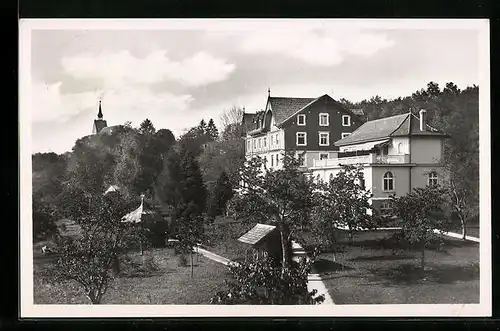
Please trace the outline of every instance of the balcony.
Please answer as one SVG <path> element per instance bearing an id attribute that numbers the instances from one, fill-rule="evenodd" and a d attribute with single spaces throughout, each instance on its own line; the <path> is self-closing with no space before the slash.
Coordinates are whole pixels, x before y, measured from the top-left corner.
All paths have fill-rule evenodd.
<path id="1" fill-rule="evenodd" d="M 313 167 L 333 167 L 343 165 L 372 164 L 404 164 L 409 163 L 409 154 L 393 155 L 385 155 L 367 154 L 369 155 L 355 156 L 351 157 L 335 158 L 319 160 L 313 160 Z"/>

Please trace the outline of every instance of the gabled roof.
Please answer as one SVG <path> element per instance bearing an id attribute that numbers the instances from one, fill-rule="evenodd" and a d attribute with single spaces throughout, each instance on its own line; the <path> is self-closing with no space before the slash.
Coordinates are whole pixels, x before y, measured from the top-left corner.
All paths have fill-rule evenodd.
<path id="1" fill-rule="evenodd" d="M 366 122 L 344 139 L 339 140 L 335 142 L 335 146 L 343 146 L 361 143 L 378 140 L 389 137 L 400 136 L 430 135 L 441 136 L 445 136 L 447 135 L 426 124 L 426 131 L 420 131 L 420 127 L 419 118 L 413 114 L 407 113 L 379 119 Z"/>
<path id="2" fill-rule="evenodd" d="M 268 100 L 271 106 L 272 111 L 276 121 L 276 125 L 279 125 L 291 116 L 312 102 L 318 98 L 305 98 L 283 97 L 269 97 Z"/>
<path id="3" fill-rule="evenodd" d="M 276 227 L 271 225 L 267 225 L 258 223 L 257 225 L 256 225 L 250 230 L 239 238 L 238 237 L 238 241 L 254 245 L 258 243 L 273 231 L 277 228 Z"/>

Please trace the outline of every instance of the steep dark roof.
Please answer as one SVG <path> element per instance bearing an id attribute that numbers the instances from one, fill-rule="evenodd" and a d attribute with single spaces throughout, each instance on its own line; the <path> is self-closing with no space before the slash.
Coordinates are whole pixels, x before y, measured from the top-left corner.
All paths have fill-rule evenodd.
<path id="1" fill-rule="evenodd" d="M 258 243 L 273 231 L 277 228 L 276 227 L 271 225 L 259 224 L 257 224 L 250 230 L 239 238 L 238 237 L 238 241 L 254 245 Z"/>
<path id="2" fill-rule="evenodd" d="M 305 98 L 283 97 L 269 97 L 269 101 L 271 105 L 271 108 L 275 118 L 276 126 L 280 124 L 291 116 L 298 111 L 316 99 L 317 98 Z"/>
<path id="3" fill-rule="evenodd" d="M 351 134 L 345 138 L 335 142 L 335 146 L 342 146 L 378 140 L 389 137 L 415 135 L 427 135 L 446 136 L 445 134 L 426 124 L 426 131 L 420 131 L 420 127 L 419 118 L 413 114 L 407 113 L 379 119 L 366 122 Z"/>

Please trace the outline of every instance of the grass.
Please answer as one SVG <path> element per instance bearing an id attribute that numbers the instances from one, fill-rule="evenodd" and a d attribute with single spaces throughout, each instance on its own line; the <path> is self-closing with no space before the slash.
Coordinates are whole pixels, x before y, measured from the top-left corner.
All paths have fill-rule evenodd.
<path id="1" fill-rule="evenodd" d="M 335 304 L 396 304 L 479 303 L 479 247 L 477 243 L 446 238 L 442 250 L 435 246 L 426 250 L 426 268 L 423 273 L 419 267 L 420 252 L 402 250 L 404 245 L 397 239 L 398 231 L 367 231 L 356 234 L 352 246 L 345 244 L 334 258 L 333 253 L 324 253 L 319 256 L 312 271 L 323 274 L 324 282 Z"/>
<path id="2" fill-rule="evenodd" d="M 194 256 L 194 278 L 190 277 L 190 260 L 188 255 L 188 265 L 184 267 L 178 266 L 178 258 L 171 249 L 165 248 L 163 249 L 155 249 L 148 251 L 148 260 L 153 262 L 154 267 L 147 271 L 142 271 L 133 265 L 141 265 L 142 257 L 137 253 L 130 253 L 127 263 L 122 265 L 122 272 L 119 277 L 115 278 L 107 292 L 103 297 L 102 304 L 209 304 L 210 298 L 224 285 L 224 281 L 229 275 L 228 269 L 221 264 L 212 261 L 201 256 Z M 50 269 L 54 267 L 54 257 L 43 256 L 36 245 L 34 253 L 34 304 L 88 304 L 89 302 L 82 292 L 78 284 L 70 281 L 54 282 L 49 277 Z"/>
<path id="3" fill-rule="evenodd" d="M 243 258 L 251 248 L 250 244 L 241 243 L 237 239 L 252 228 L 255 224 L 249 224 L 247 225 L 228 217 L 218 217 L 213 224 L 207 227 L 206 233 L 210 239 L 206 245 L 206 249 L 214 253 L 222 256 L 231 260 Z"/>

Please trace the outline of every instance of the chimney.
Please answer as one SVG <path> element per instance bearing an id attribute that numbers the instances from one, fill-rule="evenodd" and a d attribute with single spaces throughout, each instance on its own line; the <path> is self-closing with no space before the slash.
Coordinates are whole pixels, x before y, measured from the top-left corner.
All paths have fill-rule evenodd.
<path id="1" fill-rule="evenodd" d="M 419 112 L 420 118 L 420 131 L 426 131 L 426 111 L 425 109 L 421 109 Z"/>

